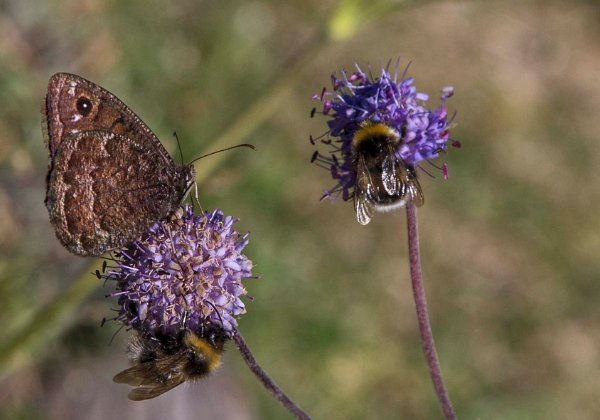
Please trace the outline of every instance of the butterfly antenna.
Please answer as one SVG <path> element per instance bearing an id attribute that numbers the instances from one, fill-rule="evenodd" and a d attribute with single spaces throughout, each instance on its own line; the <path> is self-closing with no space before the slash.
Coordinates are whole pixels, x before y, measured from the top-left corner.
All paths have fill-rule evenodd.
<path id="1" fill-rule="evenodd" d="M 183 155 L 181 145 L 179 141 L 178 136 L 176 132 L 177 131 L 173 132 L 173 136 L 174 136 L 178 145 L 178 147 L 180 154 L 181 161 L 181 165 L 183 165 Z"/>
<path id="2" fill-rule="evenodd" d="M 240 144 L 222 149 L 206 154 L 196 158 L 188 164 L 192 164 L 197 161 L 206 157 L 222 152 L 241 147 L 247 147 L 253 150 L 256 150 L 256 148 L 253 144 L 243 143 L 245 144 Z"/>

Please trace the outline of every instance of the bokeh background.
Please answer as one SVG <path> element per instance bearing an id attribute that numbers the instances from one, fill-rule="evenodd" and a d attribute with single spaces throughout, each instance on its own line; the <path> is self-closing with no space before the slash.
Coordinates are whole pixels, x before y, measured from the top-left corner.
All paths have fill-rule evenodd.
<path id="1" fill-rule="evenodd" d="M 436 101 L 440 87 L 453 84 L 457 92 L 447 105 L 457 113 L 452 136 L 464 144 L 441 158 L 449 164 L 450 180 L 421 176 L 427 203 L 419 211 L 423 267 L 433 329 L 445 378 L 458 415 L 464 419 L 600 419 L 600 217 L 600 9 L 596 1 L 289 1 L 63 1 L 1 0 L 0 15 L 0 418 L 21 419 L 188 419 L 286 419 L 290 416 L 262 389 L 231 345 L 220 370 L 202 383 L 181 386 L 156 400 L 138 403 L 127 401 L 127 388 L 112 383 L 112 376 L 127 365 L 125 350 L 128 333 L 111 322 L 101 327 L 101 319 L 112 316 L 115 303 L 104 297 L 111 289 L 89 274 L 100 261 L 75 257 L 62 248 L 54 236 L 43 202 L 47 156 L 40 128 L 40 105 L 51 73 L 71 71 L 97 82 L 117 95 L 147 122 L 178 161 L 176 130 L 186 162 L 216 148 L 244 142 L 256 144 L 258 151 L 236 150 L 198 162 L 200 197 L 205 209 L 219 208 L 241 218 L 238 229 L 252 232 L 247 252 L 262 279 L 246 282 L 253 298 L 239 327 L 263 367 L 314 419 L 428 419 L 440 416 L 421 349 L 408 274 L 405 217 L 402 211 L 378 216 L 366 227 L 356 224 L 350 203 L 318 201 L 323 191 L 333 185 L 328 173 L 310 164 L 309 136 L 325 130 L 324 118 L 310 119 L 311 95 L 329 84 L 329 73 L 357 63 L 374 68 L 399 56 L 420 89 Z"/>

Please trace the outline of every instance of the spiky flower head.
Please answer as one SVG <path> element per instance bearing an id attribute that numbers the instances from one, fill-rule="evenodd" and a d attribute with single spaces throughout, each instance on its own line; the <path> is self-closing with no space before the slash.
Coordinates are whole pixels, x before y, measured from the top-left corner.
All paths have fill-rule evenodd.
<path id="1" fill-rule="evenodd" d="M 197 332 L 208 326 L 220 326 L 230 337 L 237 324 L 236 317 L 247 311 L 241 297 L 247 293 L 242 283 L 242 279 L 251 277 L 252 262 L 241 252 L 248 242 L 248 234 L 241 235 L 233 229 L 236 219 L 217 210 L 196 217 L 190 206 L 185 206 L 173 214 L 170 218 L 156 223 L 142 237 L 114 255 L 116 266 L 107 271 L 107 278 L 116 281 L 116 291 L 113 295 L 118 296 L 119 312 L 117 319 L 124 324 L 133 328 L 145 336 L 162 335 L 176 336 L 180 331 L 187 328 Z"/>
<path id="2" fill-rule="evenodd" d="M 345 71 L 341 71 L 341 76 L 332 75 L 332 90 L 323 89 L 321 93 L 312 97 L 323 103 L 322 114 L 328 117 L 328 131 L 317 139 L 332 149 L 328 154 L 314 153 L 312 161 L 326 167 L 337 182 L 336 186 L 326 192 L 325 197 L 342 190 L 344 201 L 351 197 L 356 178 L 353 167 L 352 141 L 356 132 L 364 122 L 381 123 L 387 125 L 400 134 L 402 140 L 396 151 L 396 156 L 415 168 L 422 162 L 438 157 L 439 153 L 446 150 L 449 137 L 449 124 L 445 102 L 453 93 L 453 87 L 443 87 L 441 97 L 441 103 L 434 111 L 425 107 L 429 96 L 418 92 L 413 84 L 413 78 L 406 78 L 404 73 L 402 79 L 398 82 L 398 65 L 393 75 L 383 68 L 378 78 L 364 72 L 356 65 L 356 71 L 348 75 Z M 445 163 L 443 169 L 444 177 L 448 176 Z M 452 146 L 459 147 L 459 142 L 453 142 Z"/>

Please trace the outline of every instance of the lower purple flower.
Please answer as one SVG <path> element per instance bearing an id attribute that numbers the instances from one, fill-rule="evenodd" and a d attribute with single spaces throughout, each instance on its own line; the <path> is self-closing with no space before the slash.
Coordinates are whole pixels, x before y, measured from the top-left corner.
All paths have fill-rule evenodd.
<path id="1" fill-rule="evenodd" d="M 218 326 L 230 337 L 237 325 L 236 317 L 247 311 L 241 297 L 247 294 L 241 279 L 252 277 L 252 262 L 241 252 L 248 242 L 248 234 L 240 235 L 232 226 L 238 221 L 230 216 L 225 216 L 218 210 L 198 216 L 194 215 L 190 206 L 182 207 L 168 219 L 155 223 L 142 237 L 114 254 L 116 265 L 107 274 L 108 279 L 116 281 L 116 291 L 112 295 L 118 297 L 119 311 L 118 320 L 140 332 L 144 336 L 155 336 L 160 335 L 175 336 L 182 330 L 200 331 L 204 328 Z"/>

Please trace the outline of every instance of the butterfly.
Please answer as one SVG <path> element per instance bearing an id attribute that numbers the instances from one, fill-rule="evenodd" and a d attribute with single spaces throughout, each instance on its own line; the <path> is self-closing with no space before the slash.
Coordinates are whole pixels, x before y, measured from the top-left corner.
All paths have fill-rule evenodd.
<path id="1" fill-rule="evenodd" d="M 58 240 L 72 253 L 82 256 L 98 256 L 110 250 L 121 247 L 135 240 L 153 224 L 176 210 L 194 184 L 194 166 L 176 164 L 156 136 L 134 112 L 114 95 L 96 84 L 76 75 L 59 72 L 50 78 L 42 112 L 42 129 L 49 154 L 49 162 L 45 203 Z"/>

